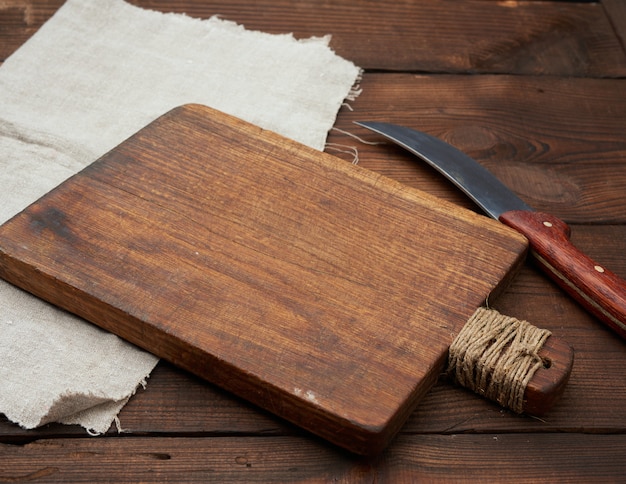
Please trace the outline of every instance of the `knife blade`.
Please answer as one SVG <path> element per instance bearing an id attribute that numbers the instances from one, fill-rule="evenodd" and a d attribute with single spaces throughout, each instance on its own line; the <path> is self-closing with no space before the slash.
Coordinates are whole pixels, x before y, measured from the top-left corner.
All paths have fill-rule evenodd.
<path id="1" fill-rule="evenodd" d="M 354 122 L 387 138 L 425 161 L 451 181 L 472 199 L 488 215 L 521 233 L 528 239 L 530 252 L 544 272 L 581 305 L 619 335 L 626 340 L 626 282 L 608 269 L 593 260 L 570 243 L 570 227 L 562 220 L 552 215 L 536 211 L 522 200 L 485 168 L 469 156 L 437 137 L 409 128 L 388 123 L 387 122 Z"/>

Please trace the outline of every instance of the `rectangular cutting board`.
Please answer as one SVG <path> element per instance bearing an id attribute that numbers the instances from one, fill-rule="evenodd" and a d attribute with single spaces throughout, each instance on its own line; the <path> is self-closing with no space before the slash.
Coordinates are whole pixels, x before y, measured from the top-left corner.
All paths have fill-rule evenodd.
<path id="1" fill-rule="evenodd" d="M 449 344 L 478 306 L 513 273 L 525 256 L 527 241 L 503 225 L 225 114 L 200 105 L 184 105 L 165 114 L 0 227 L 0 276 L 12 283 L 355 453 L 375 454 L 384 448 L 443 370 Z"/>

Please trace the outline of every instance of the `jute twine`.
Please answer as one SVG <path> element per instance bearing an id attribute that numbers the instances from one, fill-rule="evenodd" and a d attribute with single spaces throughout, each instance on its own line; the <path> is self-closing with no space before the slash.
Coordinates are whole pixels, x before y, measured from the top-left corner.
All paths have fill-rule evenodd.
<path id="1" fill-rule="evenodd" d="M 461 385 L 518 413 L 523 413 L 524 393 L 527 385 L 536 371 L 544 364 L 538 353 L 551 333 L 547 330 L 540 329 L 527 322 L 503 315 L 494 310 L 481 307 L 473 315 L 449 348 L 448 373 L 451 378 Z"/>

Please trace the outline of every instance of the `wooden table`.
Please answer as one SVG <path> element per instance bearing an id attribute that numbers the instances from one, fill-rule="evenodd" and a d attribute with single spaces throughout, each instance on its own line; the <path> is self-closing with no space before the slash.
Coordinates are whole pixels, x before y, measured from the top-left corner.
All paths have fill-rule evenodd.
<path id="1" fill-rule="evenodd" d="M 341 110 L 335 127 L 371 140 L 372 136 L 351 123 L 356 120 L 379 120 L 408 125 L 441 136 L 483 163 L 534 207 L 561 217 L 572 226 L 574 244 L 626 279 L 626 4 L 622 0 L 570 1 L 423 0 L 412 2 L 353 1 L 322 2 L 275 0 L 242 1 L 134 0 L 134 4 L 163 11 L 174 11 L 205 18 L 215 14 L 259 30 L 275 33 L 293 32 L 297 38 L 330 33 L 335 52 L 364 68 L 361 97 Z M 140 390 L 120 414 L 122 434 L 113 429 L 100 438 L 88 437 L 80 427 L 52 425 L 26 432 L 0 416 L 0 482 L 27 480 L 38 482 L 95 481 L 394 482 L 475 480 L 492 481 L 618 481 L 626 478 L 626 343 L 603 327 L 528 263 L 503 296 L 491 304 L 503 312 L 547 328 L 571 343 L 576 353 L 575 368 L 561 402 L 543 419 L 516 416 L 442 379 L 423 401 L 387 451 L 374 460 L 352 456 L 168 364 L 160 362 L 145 390 Z M 338 131 L 331 132 L 328 142 L 357 148 L 360 165 L 473 210 L 472 204 L 443 178 L 401 150 L 388 145 L 366 145 Z M 0 60 L 6 59 L 54 13 L 63 0 L 15 0 L 0 3 Z M 331 147 L 327 150 L 350 163 L 354 156 Z"/>

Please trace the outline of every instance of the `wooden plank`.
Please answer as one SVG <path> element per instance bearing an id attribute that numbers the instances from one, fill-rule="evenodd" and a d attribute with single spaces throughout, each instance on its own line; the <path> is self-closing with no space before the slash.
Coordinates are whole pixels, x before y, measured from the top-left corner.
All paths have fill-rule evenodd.
<path id="1" fill-rule="evenodd" d="M 1 227 L 0 273 L 5 279 L 279 415 L 358 453 L 379 453 L 435 381 L 444 364 L 450 343 L 484 299 L 508 279 L 526 253 L 526 239 L 499 223 L 458 208 L 371 172 L 339 162 L 334 158 L 204 106 L 187 105 L 166 114 Z"/>
<path id="2" fill-rule="evenodd" d="M 549 482 L 600 481 L 624 475 L 626 464 L 623 459 L 623 451 L 626 440 L 626 435 L 544 434 L 513 434 L 461 435 L 454 434 L 434 436 L 401 436 L 386 456 L 386 460 L 379 466 L 378 482 L 448 482 L 453 481 L 486 482 Z"/>
<path id="3" fill-rule="evenodd" d="M 44 440 L 21 446 L 0 445 L 0 480 L 12 482 L 31 480 L 49 482 L 235 482 L 378 482 L 382 483 L 479 481 L 500 482 L 542 482 L 603 481 L 626 473 L 623 451 L 626 445 L 626 435 L 550 434 L 533 435 L 531 439 L 527 434 L 453 435 L 401 435 L 379 459 L 366 460 L 345 454 L 322 443 L 300 437 L 215 438 L 209 439 L 187 438 L 145 438 Z"/>
<path id="4" fill-rule="evenodd" d="M 620 0 L 601 0 L 601 3 L 605 11 L 610 23 L 613 27 L 617 36 L 620 40 L 625 51 L 626 51 L 626 4 Z"/>
<path id="5" fill-rule="evenodd" d="M 361 96 L 340 113 L 336 127 L 372 142 L 382 142 L 381 138 L 354 125 L 352 121 L 385 121 L 408 126 L 443 138 L 482 163 L 535 209 L 554 214 L 571 223 L 626 223 L 626 142 L 623 135 L 626 124 L 626 101 L 624 80 L 554 78 L 515 76 L 485 76 L 373 74 L 364 75 Z M 330 131 L 329 143 L 358 149 L 360 165 L 469 208 L 473 205 L 446 180 L 402 149 L 384 144 L 366 145 L 337 131 Z M 337 153 L 347 160 L 353 159 L 351 154 Z"/>
<path id="6" fill-rule="evenodd" d="M 40 480 L 51 483 L 56 482 L 231 482 L 236 481 L 259 482 L 330 481 L 338 474 L 348 478 L 360 469 L 353 469 L 353 459 L 343 456 L 330 446 L 304 438 L 163 438 L 146 438 L 100 439 L 71 439 L 63 441 L 42 441 L 22 446 L 0 446 L 0 454 L 3 464 L 0 468 L 0 480 Z"/>
<path id="7" fill-rule="evenodd" d="M 488 2 L 473 0 L 455 1 L 452 14 L 450 2 L 440 0 L 429 0 L 417 2 L 386 2 L 345 0 L 338 2 L 300 2 L 268 0 L 246 4 L 240 2 L 187 0 L 183 1 L 132 0 L 132 4 L 166 12 L 179 12 L 202 18 L 217 14 L 253 29 L 276 33 L 293 33 L 299 38 L 332 34 L 331 46 L 340 54 L 364 68 L 400 71 L 502 73 L 600 77 L 617 77 L 626 75 L 626 55 L 602 8 L 598 4 L 554 1 L 542 2 Z M 20 45 L 62 4 L 61 0 L 44 2 L 32 1 L 9 2 L 0 16 L 0 60 L 4 59 Z"/>

